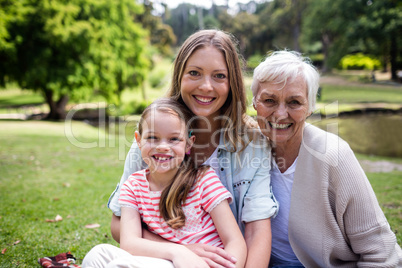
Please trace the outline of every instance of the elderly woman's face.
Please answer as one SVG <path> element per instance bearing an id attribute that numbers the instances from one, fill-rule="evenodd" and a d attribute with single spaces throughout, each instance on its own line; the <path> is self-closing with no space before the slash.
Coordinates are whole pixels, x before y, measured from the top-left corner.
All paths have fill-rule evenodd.
<path id="1" fill-rule="evenodd" d="M 302 134 L 305 121 L 308 115 L 308 106 L 307 88 L 306 84 L 302 78 L 298 77 L 297 79 L 283 86 L 283 83 L 277 84 L 269 82 L 261 83 L 259 85 L 259 90 L 255 99 L 254 107 L 257 112 L 257 120 L 263 134 L 276 143 L 276 147 L 287 144 L 294 144 L 299 145 L 301 142 Z"/>

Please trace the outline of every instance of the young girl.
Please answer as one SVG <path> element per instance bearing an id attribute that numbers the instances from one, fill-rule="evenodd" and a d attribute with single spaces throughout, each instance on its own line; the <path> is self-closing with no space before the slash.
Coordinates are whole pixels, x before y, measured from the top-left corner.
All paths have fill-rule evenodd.
<path id="1" fill-rule="evenodd" d="M 231 195 L 222 184 L 213 169 L 206 166 L 201 166 L 197 169 L 189 154 L 196 137 L 190 132 L 193 115 L 190 111 L 173 99 L 165 98 L 156 101 L 145 109 L 140 120 L 138 129 L 135 133 L 135 139 L 141 151 L 141 155 L 148 168 L 132 174 L 122 187 L 119 200 L 121 206 L 120 249 L 110 245 L 99 245 L 88 253 L 83 262 L 83 267 L 189 267 L 209 267 L 206 262 L 181 244 L 203 243 L 222 248 L 237 259 L 236 267 L 244 267 L 247 251 L 245 242 L 227 201 L 232 199 Z M 142 239 L 142 223 L 146 224 L 147 229 L 169 241 L 177 243 L 173 246 L 169 244 Z M 136 256 L 154 257 L 159 259 L 145 258 L 140 258 Z"/>

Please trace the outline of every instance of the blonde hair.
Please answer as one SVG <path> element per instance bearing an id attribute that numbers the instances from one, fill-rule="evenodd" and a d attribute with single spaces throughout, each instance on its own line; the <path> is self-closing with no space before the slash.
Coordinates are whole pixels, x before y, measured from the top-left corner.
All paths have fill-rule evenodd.
<path id="1" fill-rule="evenodd" d="M 197 169 L 194 162 L 190 156 L 186 154 L 183 161 L 179 167 L 177 172 L 169 185 L 162 191 L 159 204 L 160 214 L 169 226 L 174 229 L 178 229 L 184 226 L 186 219 L 181 205 L 185 203 L 188 193 L 196 182 L 198 176 L 202 176 L 208 168 L 208 166 L 201 166 Z M 186 132 L 190 134 L 186 135 L 188 144 L 190 138 L 194 120 L 192 120 L 194 115 L 186 106 L 181 104 L 172 98 L 162 98 L 155 101 L 145 109 L 141 116 L 138 127 L 138 131 L 142 136 L 143 125 L 149 114 L 156 111 L 173 114 L 179 118 L 185 125 Z"/>
<path id="2" fill-rule="evenodd" d="M 246 115 L 247 101 L 240 61 L 241 57 L 237 51 L 236 46 L 237 43 L 233 37 L 227 33 L 219 30 L 201 30 L 188 37 L 181 47 L 174 62 L 174 66 L 171 86 L 167 95 L 184 104 L 181 94 L 181 82 L 186 64 L 190 56 L 197 50 L 208 46 L 212 46 L 221 51 L 226 61 L 228 70 L 230 91 L 227 99 L 221 109 L 221 116 L 224 118 L 222 128 L 224 131 L 224 140 L 229 142 L 237 151 L 240 142 L 242 148 L 246 147 L 242 136 L 248 129 L 256 127 L 253 120 Z M 245 128 L 245 132 L 242 128 Z"/>

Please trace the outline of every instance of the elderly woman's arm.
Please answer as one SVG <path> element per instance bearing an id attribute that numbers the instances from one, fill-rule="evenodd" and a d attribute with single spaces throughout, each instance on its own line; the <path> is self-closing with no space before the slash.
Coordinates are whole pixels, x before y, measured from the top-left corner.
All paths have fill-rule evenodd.
<path id="1" fill-rule="evenodd" d="M 385 216 L 380 207 L 375 194 L 364 172 L 361 168 L 351 149 L 347 148 L 345 153 L 340 161 L 338 166 L 331 169 L 331 175 L 339 181 L 337 192 L 337 207 L 336 212 L 344 225 L 346 235 L 354 253 L 360 256 L 357 266 L 372 267 L 402 267 L 402 253 L 401 249 L 397 243 L 395 235 L 392 231 Z"/>

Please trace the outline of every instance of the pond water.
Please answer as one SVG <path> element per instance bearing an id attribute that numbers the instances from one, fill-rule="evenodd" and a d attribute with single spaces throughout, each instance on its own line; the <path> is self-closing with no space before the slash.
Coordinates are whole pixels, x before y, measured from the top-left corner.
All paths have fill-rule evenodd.
<path id="1" fill-rule="evenodd" d="M 360 153 L 362 154 L 395 157 L 402 158 L 402 114 L 394 114 L 390 115 L 386 114 L 366 114 L 362 115 L 356 115 L 325 119 L 320 119 L 312 118 L 308 120 L 311 123 L 324 130 L 337 134 L 346 141 L 347 141 L 355 153 Z"/>

